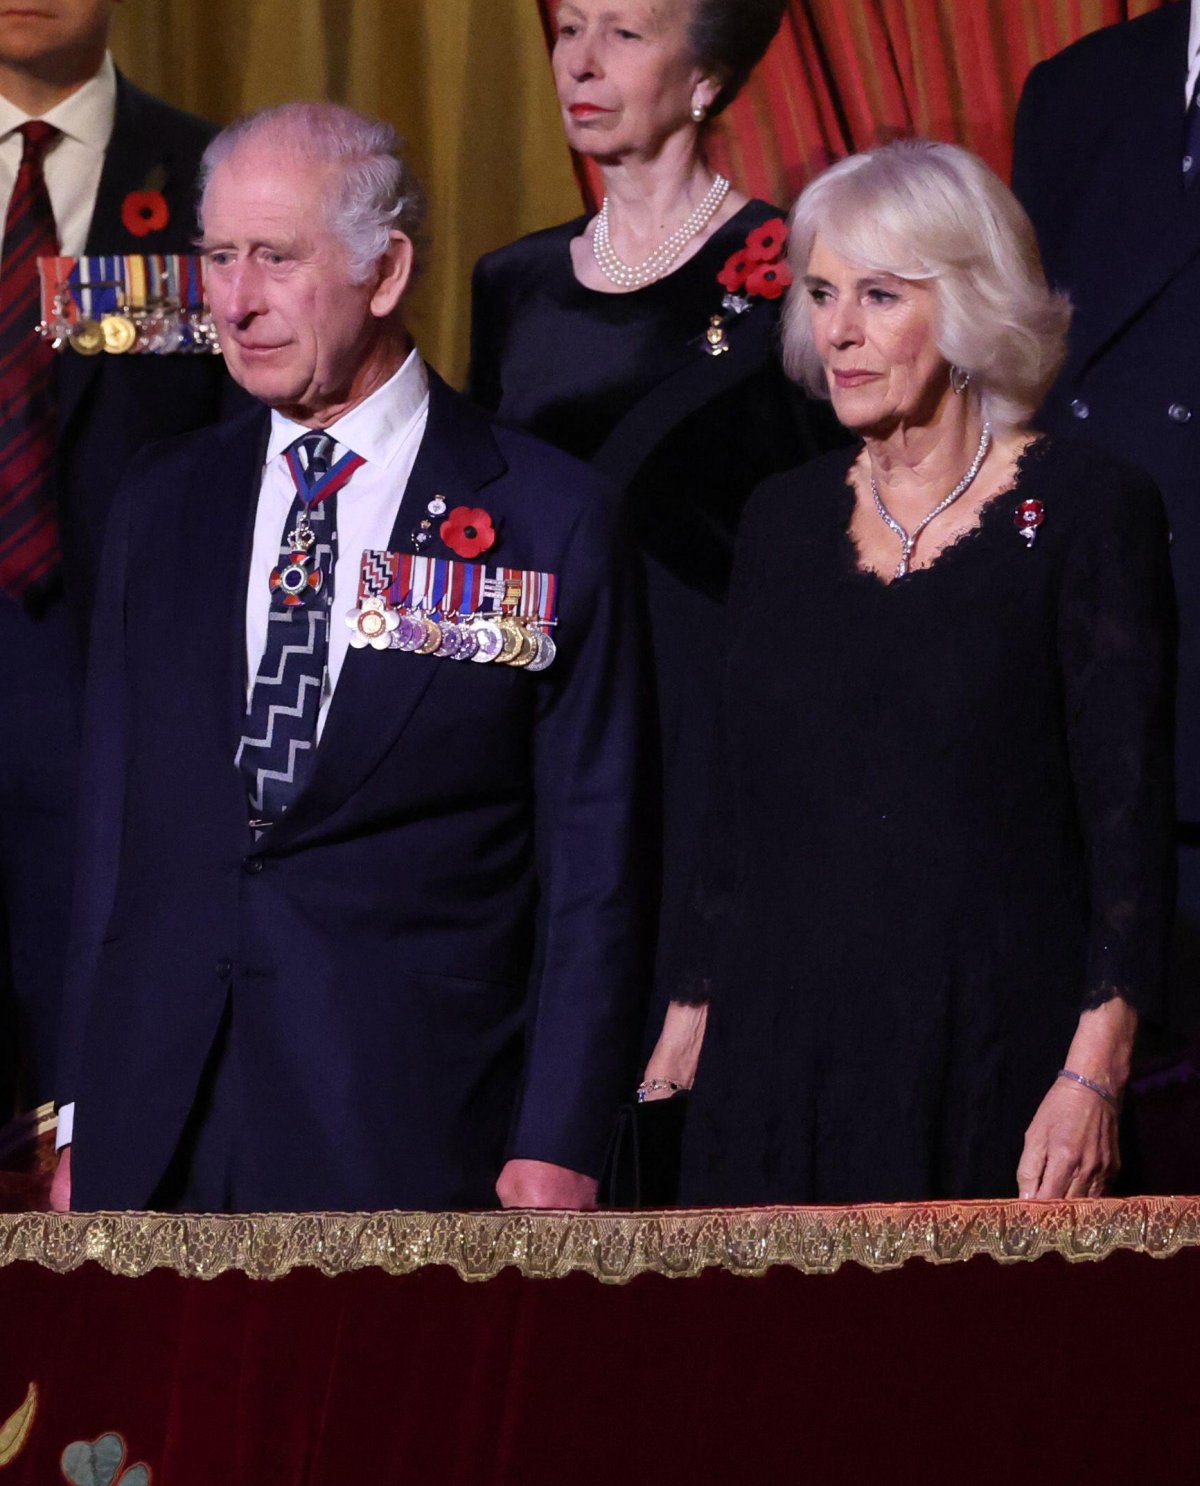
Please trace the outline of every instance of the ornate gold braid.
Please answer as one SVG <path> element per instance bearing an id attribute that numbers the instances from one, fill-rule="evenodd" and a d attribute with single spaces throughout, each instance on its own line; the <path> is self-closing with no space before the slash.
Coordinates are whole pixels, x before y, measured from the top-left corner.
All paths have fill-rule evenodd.
<path id="1" fill-rule="evenodd" d="M 917 1258 L 941 1265 L 984 1255 L 1005 1264 L 1056 1254 L 1072 1262 L 1095 1261 L 1123 1249 L 1162 1258 L 1200 1244 L 1200 1197 L 1147 1197 L 1030 1204 L 1013 1201 L 828 1208 L 723 1209 L 628 1213 L 412 1213 L 259 1215 L 81 1214 L 0 1214 L 0 1266 L 26 1261 L 63 1274 L 91 1261 L 120 1276 L 139 1276 L 164 1267 L 186 1277 L 209 1278 L 232 1270 L 266 1280 L 309 1266 L 331 1276 L 369 1268 L 404 1276 L 430 1265 L 450 1266 L 463 1280 L 487 1280 L 512 1267 L 531 1278 L 553 1278 L 580 1271 L 604 1283 L 623 1284 L 644 1273 L 690 1278 L 711 1267 L 750 1277 L 780 1265 L 808 1273 L 831 1273 L 847 1262 L 884 1272 Z"/>

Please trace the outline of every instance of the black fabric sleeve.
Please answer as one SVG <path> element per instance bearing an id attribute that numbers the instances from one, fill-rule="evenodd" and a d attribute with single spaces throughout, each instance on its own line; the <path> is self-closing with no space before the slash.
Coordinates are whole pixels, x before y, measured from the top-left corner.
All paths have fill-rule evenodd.
<path id="1" fill-rule="evenodd" d="M 733 919 L 745 845 L 740 828 L 736 770 L 729 739 L 727 709 L 722 686 L 715 723 L 709 785 L 697 807 L 705 812 L 703 843 L 689 889 L 681 930 L 670 955 L 668 975 L 673 1002 L 697 1006 L 711 1002 L 717 993 L 716 967 Z M 764 506 L 772 504 L 771 491 L 783 482 L 775 476 L 751 496 L 737 539 L 727 612 L 736 617 L 759 572 L 765 545 L 773 541 L 774 524 L 757 519 Z M 717 660 L 723 674 L 729 650 Z"/>
<path id="2" fill-rule="evenodd" d="M 504 338 L 504 308 L 486 257 L 478 260 L 472 275 L 470 342 L 470 359 L 465 393 L 479 406 L 493 414 L 498 409 L 502 393 L 501 360 Z"/>
<path id="3" fill-rule="evenodd" d="M 1093 1008 L 1119 995 L 1151 1020 L 1160 1012 L 1174 888 L 1173 696 L 1175 673 L 1176 621 L 1165 512 L 1155 486 L 1143 476 L 1123 470 L 1096 485 L 1067 555 L 1058 614 L 1058 651 L 1063 676 L 1069 758 L 1085 849 L 1090 901 L 1088 958 L 1084 1008 Z"/>

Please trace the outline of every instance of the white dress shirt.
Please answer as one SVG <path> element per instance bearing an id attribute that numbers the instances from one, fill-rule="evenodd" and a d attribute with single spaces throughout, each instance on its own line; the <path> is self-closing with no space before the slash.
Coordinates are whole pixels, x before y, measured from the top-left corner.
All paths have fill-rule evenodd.
<path id="1" fill-rule="evenodd" d="M 1186 86 L 1186 103 L 1190 105 L 1191 98 L 1196 86 L 1197 80 L 1200 75 L 1200 0 L 1191 0 L 1189 23 L 1188 54 L 1188 70 Z"/>
<path id="2" fill-rule="evenodd" d="M 337 560 L 334 570 L 334 602 L 330 615 L 327 679 L 316 726 L 319 739 L 349 644 L 350 629 L 343 621 L 345 613 L 356 607 L 361 554 L 365 549 L 386 549 L 424 432 L 428 414 L 428 377 L 416 350 L 383 386 L 324 431 L 337 441 L 330 464 L 351 450 L 366 460 L 337 495 Z M 283 454 L 296 439 L 314 431 L 274 411 L 258 501 L 246 602 L 246 642 L 248 698 L 265 648 L 270 604 L 270 575 L 279 566 L 281 541 L 296 492 Z"/>
<path id="3" fill-rule="evenodd" d="M 342 621 L 345 613 L 356 606 L 360 561 L 363 549 L 386 549 L 427 423 L 429 402 L 427 372 L 415 349 L 387 383 L 326 430 L 338 442 L 332 457 L 337 460 L 349 449 L 366 460 L 337 495 L 338 558 L 334 570 L 334 604 L 331 611 L 328 676 L 318 719 L 318 739 L 348 649 L 350 630 Z M 274 411 L 258 500 L 246 601 L 247 697 L 265 647 L 270 601 L 269 575 L 279 565 L 280 541 L 296 493 L 283 453 L 297 438 L 312 431 Z M 72 1142 L 75 1106 L 72 1102 L 60 1108 L 55 1146 L 60 1149 Z"/>
<path id="4" fill-rule="evenodd" d="M 55 219 L 62 255 L 82 256 L 94 212 L 105 153 L 114 128 L 116 104 L 116 74 L 111 54 L 106 54 L 102 67 L 88 82 L 41 117 L 63 133 L 45 155 L 44 176 Z M 16 131 L 32 117 L 0 95 L 0 231 L 1 235 L 23 153 L 23 140 Z"/>

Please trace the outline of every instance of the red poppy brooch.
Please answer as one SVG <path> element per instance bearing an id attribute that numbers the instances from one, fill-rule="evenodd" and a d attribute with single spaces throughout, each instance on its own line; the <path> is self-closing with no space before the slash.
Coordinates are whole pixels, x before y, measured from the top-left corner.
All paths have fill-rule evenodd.
<path id="1" fill-rule="evenodd" d="M 122 224 L 133 236 L 142 237 L 165 228 L 170 220 L 169 208 L 162 192 L 158 190 L 138 190 L 127 193 L 122 204 L 121 215 Z"/>
<path id="2" fill-rule="evenodd" d="M 792 282 L 793 276 L 785 257 L 788 234 L 787 223 L 777 216 L 760 225 L 749 234 L 743 246 L 730 256 L 717 276 L 718 282 L 725 291 L 721 313 L 711 317 L 705 336 L 705 350 L 716 357 L 730 350 L 727 328 L 736 318 L 752 309 L 756 300 L 778 301 Z"/>
<path id="3" fill-rule="evenodd" d="M 1032 548 L 1037 536 L 1038 530 L 1045 520 L 1045 510 L 1042 502 L 1035 499 L 1027 499 L 1020 502 L 1014 513 L 1014 522 L 1021 536 L 1025 539 L 1028 548 Z"/>
<path id="4" fill-rule="evenodd" d="M 496 541 L 496 532 L 490 514 L 484 509 L 459 506 L 452 509 L 439 528 L 439 533 L 442 543 L 458 556 L 469 561 L 474 560 L 491 549 Z"/>

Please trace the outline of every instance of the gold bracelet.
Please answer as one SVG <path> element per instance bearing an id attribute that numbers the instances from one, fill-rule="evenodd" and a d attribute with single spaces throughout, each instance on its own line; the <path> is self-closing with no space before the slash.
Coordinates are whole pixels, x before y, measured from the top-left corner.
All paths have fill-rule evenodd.
<path id="1" fill-rule="evenodd" d="M 672 1095 L 687 1091 L 688 1087 L 670 1079 L 654 1078 L 642 1082 L 637 1089 L 637 1102 L 641 1103 L 646 1102 L 649 1094 L 666 1090 Z"/>

